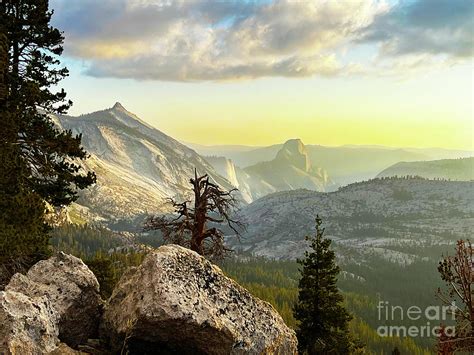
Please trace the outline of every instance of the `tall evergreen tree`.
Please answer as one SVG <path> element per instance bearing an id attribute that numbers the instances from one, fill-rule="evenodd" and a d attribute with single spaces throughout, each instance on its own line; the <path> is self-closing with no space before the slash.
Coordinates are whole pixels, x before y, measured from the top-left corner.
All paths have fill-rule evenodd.
<path id="1" fill-rule="evenodd" d="M 66 93 L 62 90 L 55 92 L 52 88 L 68 75 L 67 69 L 60 67 L 59 57 L 62 52 L 63 37 L 60 31 L 50 25 L 52 13 L 48 8 L 48 0 L 0 0 L 0 40 L 1 44 L 0 65 L 0 109 L 2 129 L 0 135 L 0 264 L 12 271 L 11 262 L 27 267 L 32 263 L 48 254 L 48 228 L 44 221 L 45 209 L 44 200 L 54 206 L 61 206 L 69 204 L 77 198 L 77 188 L 82 189 L 95 182 L 95 174 L 82 172 L 79 164 L 75 163 L 75 159 L 85 159 L 87 155 L 80 144 L 81 136 L 74 136 L 71 131 L 64 131 L 57 127 L 49 116 L 50 113 L 63 114 L 70 107 L 71 101 L 65 101 Z"/>
<path id="2" fill-rule="evenodd" d="M 324 237 L 324 230 L 321 226 L 322 221 L 317 215 L 316 222 L 316 235 L 305 239 L 310 242 L 312 251 L 305 251 L 305 258 L 298 261 L 301 266 L 301 278 L 298 286 L 299 290 L 298 300 L 294 308 L 294 315 L 299 323 L 297 331 L 300 354 L 348 354 L 353 351 L 354 343 L 349 331 L 349 323 L 352 318 L 343 305 L 343 298 L 337 286 L 337 277 L 340 271 L 335 262 L 335 254 L 330 248 L 331 240 Z"/>
<path id="3" fill-rule="evenodd" d="M 8 67 L 8 40 L 0 24 L 0 108 L 2 127 L 0 131 L 0 251 L 0 286 L 8 281 L 9 276 L 16 271 L 20 271 L 49 254 L 47 228 L 43 216 L 45 207 L 41 198 L 36 194 L 22 187 L 21 182 L 21 176 L 28 173 L 26 162 L 21 159 L 21 147 L 13 142 L 16 132 L 15 113 L 6 110 L 8 92 L 6 80 L 6 75 Z"/>

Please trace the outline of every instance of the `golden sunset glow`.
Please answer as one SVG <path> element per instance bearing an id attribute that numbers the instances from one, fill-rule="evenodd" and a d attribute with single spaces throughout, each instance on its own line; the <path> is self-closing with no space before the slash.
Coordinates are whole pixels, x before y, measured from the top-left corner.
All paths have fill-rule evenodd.
<path id="1" fill-rule="evenodd" d="M 120 7 L 112 1 L 104 1 L 93 14 L 80 4 L 72 8 L 65 0 L 53 0 L 57 25 L 66 32 L 65 58 L 72 75 L 63 84 L 75 104 L 70 114 L 77 115 L 109 107 L 117 101 L 155 127 L 182 141 L 206 145 L 223 144 L 265 145 L 282 143 L 289 138 L 299 137 L 307 144 L 336 145 L 350 144 L 473 149 L 473 73 L 472 50 L 474 44 L 468 2 L 460 1 L 449 7 L 431 6 L 429 1 L 400 2 L 367 0 L 298 2 L 270 1 L 219 3 L 212 6 L 204 2 L 171 3 L 122 1 Z"/>

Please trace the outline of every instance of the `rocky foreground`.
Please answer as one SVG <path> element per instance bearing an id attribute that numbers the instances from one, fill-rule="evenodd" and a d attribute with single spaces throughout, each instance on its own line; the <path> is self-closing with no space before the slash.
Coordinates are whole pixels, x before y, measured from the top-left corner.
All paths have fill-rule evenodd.
<path id="1" fill-rule="evenodd" d="M 16 274 L 0 295 L 0 354 L 24 355 L 33 354 L 116 354 L 124 353 L 157 354 L 296 354 L 297 342 L 294 332 L 286 326 L 280 316 L 271 305 L 253 296 L 234 281 L 225 276 L 219 268 L 192 251 L 175 245 L 168 245 L 151 252 L 139 267 L 130 269 L 122 278 L 108 301 L 103 301 L 99 295 L 99 285 L 94 275 L 81 260 L 73 256 L 60 253 L 33 266 L 26 275 Z"/>

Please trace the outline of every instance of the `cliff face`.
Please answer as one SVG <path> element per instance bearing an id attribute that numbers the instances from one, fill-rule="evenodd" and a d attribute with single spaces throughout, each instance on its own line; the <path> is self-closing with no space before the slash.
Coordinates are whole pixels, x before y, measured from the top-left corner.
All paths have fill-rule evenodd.
<path id="1" fill-rule="evenodd" d="M 98 183 L 89 189 L 82 191 L 76 209 L 87 212 L 87 221 L 95 220 L 113 223 L 116 220 L 130 220 L 141 214 L 166 212 L 171 207 L 165 203 L 167 197 L 175 197 L 185 199 L 189 193 L 189 178 L 193 176 L 195 167 L 199 174 L 207 174 L 217 183 L 225 189 L 231 189 L 233 185 L 219 175 L 208 162 L 193 150 L 155 128 L 149 125 L 118 103 L 111 108 L 76 117 L 66 116 L 54 116 L 53 120 L 60 127 L 82 134 L 82 144 L 91 157 L 83 163 L 86 169 L 96 171 Z"/>
<path id="2" fill-rule="evenodd" d="M 224 157 L 206 157 L 206 159 L 214 168 L 218 174 L 227 179 L 227 181 L 237 188 L 239 188 L 239 182 L 237 177 L 236 168 L 232 161 L 233 160 L 228 159 Z"/>
<path id="3" fill-rule="evenodd" d="M 219 268 L 194 252 L 175 245 L 166 245 L 148 254 L 141 266 L 128 270 L 120 280 L 108 302 L 101 301 L 99 294 L 99 286 L 94 275 L 78 258 L 61 253 L 32 267 L 26 275 L 16 274 L 0 295 L 0 353 L 11 355 L 36 354 L 73 354 L 98 353 L 83 344 L 100 344 L 100 350 L 109 353 L 121 353 L 125 348 L 130 354 L 153 353 L 210 354 L 276 354 L 287 355 L 296 354 L 297 344 L 295 333 L 285 325 L 281 317 L 271 305 L 254 297 L 246 290 L 224 275 Z M 90 339 L 100 337 L 100 341 Z"/>
<path id="4" fill-rule="evenodd" d="M 313 166 L 306 147 L 300 139 L 293 139 L 286 142 L 271 161 L 263 161 L 244 169 L 240 168 L 234 164 L 232 160 L 224 157 L 206 157 L 206 159 L 214 168 L 217 172 L 228 180 L 234 187 L 238 188 L 243 200 L 250 203 L 269 194 L 281 191 L 294 190 L 302 188 L 318 191 L 326 191 L 335 189 L 335 185 L 324 168 Z"/>
<path id="5" fill-rule="evenodd" d="M 293 139 L 287 141 L 282 148 L 277 154 L 275 159 L 283 162 L 289 165 L 291 165 L 305 172 L 311 172 L 311 162 L 308 155 L 306 148 L 303 143 L 300 139 Z"/>
<path id="6" fill-rule="evenodd" d="M 228 180 L 234 187 L 238 189 L 240 194 L 245 202 L 250 203 L 264 196 L 277 191 L 275 187 L 266 182 L 256 175 L 250 174 L 246 171 L 234 165 L 233 161 L 224 157 L 206 157 L 206 159 L 214 168 L 217 172 L 219 174 Z"/>
<path id="7" fill-rule="evenodd" d="M 257 177 L 271 186 L 277 191 L 288 191 L 303 188 L 318 191 L 326 191 L 332 188 L 333 183 L 329 178 L 327 172 L 323 169 L 312 165 L 306 148 L 300 139 L 294 139 L 286 142 L 278 152 L 276 156 L 273 160 L 256 164 L 245 169 L 245 172 L 256 178 Z"/>

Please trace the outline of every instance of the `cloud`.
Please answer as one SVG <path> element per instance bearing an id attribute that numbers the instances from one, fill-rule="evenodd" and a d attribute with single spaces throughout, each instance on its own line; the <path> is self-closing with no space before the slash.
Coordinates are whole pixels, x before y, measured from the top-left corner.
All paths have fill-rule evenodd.
<path id="1" fill-rule="evenodd" d="M 472 0 L 419 0 L 415 2 L 401 3 L 389 12 L 380 17 L 366 30 L 362 39 L 366 41 L 380 42 L 382 46 L 382 54 L 394 56 L 399 55 L 426 53 L 433 54 L 444 54 L 456 57 L 463 57 L 472 56 L 474 41 L 474 5 Z"/>
<path id="2" fill-rule="evenodd" d="M 360 65 L 356 63 L 345 63 L 338 54 L 344 48 L 355 46 L 359 43 L 372 43 L 380 47 L 378 59 L 415 54 L 436 54 L 440 52 L 455 56 L 470 56 L 466 49 L 466 33 L 473 29 L 462 1 L 450 0 L 460 5 L 449 9 L 448 19 L 444 2 L 422 0 L 408 5 L 389 6 L 378 0 L 274 1 L 230 1 L 84 0 L 52 0 L 52 6 L 55 11 L 55 25 L 64 31 L 66 36 L 66 55 L 85 60 L 88 64 L 87 74 L 98 77 L 132 78 L 142 80 L 201 81 L 239 80 L 273 76 L 292 77 L 304 77 L 316 75 L 331 76 L 353 73 Z M 423 43 L 417 46 L 409 37 Z M 450 43 L 448 37 L 456 39 Z M 427 3 L 435 4 L 430 8 Z"/>

